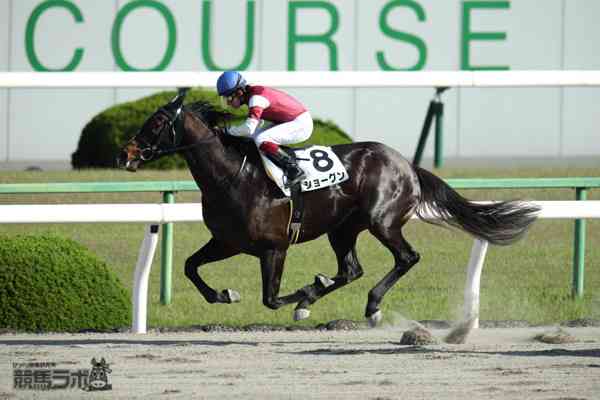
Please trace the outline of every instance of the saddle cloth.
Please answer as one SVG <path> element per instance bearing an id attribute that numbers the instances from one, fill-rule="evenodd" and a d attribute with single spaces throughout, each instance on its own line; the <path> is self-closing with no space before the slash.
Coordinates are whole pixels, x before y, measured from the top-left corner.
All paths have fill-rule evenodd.
<path id="1" fill-rule="evenodd" d="M 312 146 L 307 148 L 297 149 L 288 149 L 288 152 L 293 151 L 299 166 L 306 173 L 306 177 L 301 183 L 301 191 L 304 192 L 316 190 L 341 183 L 349 178 L 347 171 L 337 156 L 331 149 L 331 147 L 319 146 Z M 261 153 L 263 164 L 268 175 L 273 180 L 286 196 L 290 197 L 290 189 L 285 187 L 283 171 L 265 156 Z"/>

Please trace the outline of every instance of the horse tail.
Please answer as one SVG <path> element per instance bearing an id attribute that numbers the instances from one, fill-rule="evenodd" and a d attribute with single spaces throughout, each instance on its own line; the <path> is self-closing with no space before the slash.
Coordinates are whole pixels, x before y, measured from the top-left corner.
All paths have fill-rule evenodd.
<path id="1" fill-rule="evenodd" d="M 424 169 L 414 166 L 421 188 L 420 201 L 415 211 L 418 218 L 426 222 L 441 225 L 445 224 L 456 227 L 465 231 L 476 237 L 498 245 L 508 245 L 520 239 L 536 219 L 540 208 L 534 205 L 519 201 L 506 201 L 482 204 L 469 201 L 463 197 L 440 178 Z"/>

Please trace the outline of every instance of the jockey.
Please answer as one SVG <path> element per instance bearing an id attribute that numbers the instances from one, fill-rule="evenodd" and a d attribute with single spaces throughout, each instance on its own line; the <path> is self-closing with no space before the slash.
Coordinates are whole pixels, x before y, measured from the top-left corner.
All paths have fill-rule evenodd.
<path id="1" fill-rule="evenodd" d="M 238 71 L 224 71 L 218 79 L 217 84 L 218 95 L 224 97 L 229 105 L 237 109 L 243 105 L 247 105 L 249 110 L 248 118 L 241 125 L 228 128 L 228 135 L 248 137 L 253 139 L 258 149 L 268 158 L 282 169 L 287 179 L 286 186 L 290 187 L 305 178 L 305 173 L 291 156 L 281 149 L 279 145 L 285 145 L 297 143 L 307 140 L 313 132 L 313 121 L 311 116 L 304 106 L 294 98 L 287 94 L 269 87 L 249 85 Z M 263 128 L 263 120 L 274 124 Z"/>

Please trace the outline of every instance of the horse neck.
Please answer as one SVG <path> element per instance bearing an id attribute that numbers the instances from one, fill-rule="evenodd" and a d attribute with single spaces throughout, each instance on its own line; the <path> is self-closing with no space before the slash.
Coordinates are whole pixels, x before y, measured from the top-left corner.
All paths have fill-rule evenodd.
<path id="1" fill-rule="evenodd" d="M 214 133 L 209 130 L 204 124 L 195 117 L 184 114 L 184 126 L 185 132 L 182 139 L 182 145 L 192 145 L 200 141 L 204 141 L 210 138 L 214 138 L 191 148 L 190 150 L 183 152 L 189 168 L 195 180 L 203 192 L 216 188 L 227 189 L 232 185 L 228 184 L 238 172 L 242 164 L 242 160 L 241 156 L 237 156 L 226 148 L 218 137 L 213 137 Z"/>

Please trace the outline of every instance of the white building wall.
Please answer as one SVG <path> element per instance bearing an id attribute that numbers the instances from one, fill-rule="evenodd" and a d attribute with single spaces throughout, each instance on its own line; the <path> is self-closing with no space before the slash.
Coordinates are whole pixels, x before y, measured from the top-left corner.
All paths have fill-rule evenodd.
<path id="1" fill-rule="evenodd" d="M 9 71 L 10 31 L 10 2 L 0 2 L 0 71 Z M 9 137 L 8 132 L 9 128 L 8 111 L 8 102 L 9 90 L 5 89 L 0 89 L 0 163 L 8 158 L 8 144 Z"/>
<path id="2" fill-rule="evenodd" d="M 450 158 L 479 158 L 483 162 L 490 157 L 559 158 L 596 155 L 600 150 L 598 137 L 600 90 L 593 88 L 501 88 L 497 89 L 451 89 L 445 93 L 444 156 Z M 290 8 L 299 3 L 282 0 L 263 0 L 191 1 L 162 0 L 150 2 L 127 15 L 121 29 L 120 41 L 124 62 L 134 68 L 147 69 L 158 65 L 168 48 L 170 31 L 161 10 L 173 18 L 176 36 L 174 54 L 166 69 L 180 71 L 210 69 L 203 48 L 203 14 L 208 3 L 212 12 L 209 55 L 213 63 L 222 68 L 235 68 L 242 63 L 246 50 L 247 8 L 249 4 L 255 8 L 253 53 L 244 69 L 257 70 L 290 70 L 289 28 Z M 391 0 L 325 0 L 326 7 L 300 8 L 297 13 L 297 33 L 301 35 L 324 35 L 331 27 L 336 29 L 330 39 L 336 51 L 336 67 L 341 70 L 382 70 L 377 57 L 393 68 L 410 68 L 424 60 L 423 70 L 459 70 L 463 68 L 464 8 L 475 2 L 471 0 L 415 0 L 402 2 Z M 471 10 L 470 32 L 505 34 L 506 38 L 470 41 L 470 64 L 474 66 L 506 66 L 513 70 L 600 69 L 600 54 L 598 50 L 600 2 L 596 0 L 545 0 L 543 7 L 531 0 L 501 0 L 491 2 L 494 7 Z M 144 89 L 0 90 L 0 161 L 47 160 L 68 161 L 77 144 L 81 129 L 96 114 L 113 104 L 140 98 L 160 89 Z M 428 104 L 434 93 L 433 88 L 389 89 L 315 89 L 289 90 L 307 105 L 315 117 L 335 122 L 357 140 L 373 140 L 385 142 L 412 158 Z M 55 69 L 67 65 L 77 48 L 83 48 L 83 56 L 75 71 L 122 70 L 114 55 L 111 39 L 117 13 L 132 2 L 125 0 L 69 0 L 81 13 L 81 22 L 66 8 L 52 8 L 42 14 L 35 29 L 34 42 L 36 54 L 44 66 Z M 43 0 L 2 0 L 0 4 L 0 70 L 31 71 L 35 69 L 27 55 L 26 28 L 34 10 Z M 295 70 L 333 70 L 330 48 L 322 42 L 296 45 Z M 410 34 L 413 44 L 393 36 Z M 425 155 L 433 155 L 431 137 Z M 426 49 L 426 58 L 421 52 L 417 41 Z"/>
<path id="3" fill-rule="evenodd" d="M 82 128 L 97 113 L 113 104 L 114 96 L 114 89 L 12 89 L 10 94 L 9 133 L 8 161 L 35 160 L 68 161 L 76 148 Z M 78 23 L 70 12 L 63 8 L 52 8 L 41 15 L 34 36 L 34 45 L 37 56 L 44 66 L 51 69 L 61 68 L 67 65 L 73 57 L 77 48 L 83 48 L 83 56 L 77 71 L 113 70 L 113 62 L 110 50 L 109 33 L 106 28 L 111 24 L 115 9 L 113 2 L 99 2 L 91 0 L 73 2 L 80 10 L 83 20 Z M 13 71 L 29 71 L 33 70 L 26 52 L 26 26 L 34 8 L 40 4 L 40 0 L 11 0 L 12 13 L 11 18 L 11 52 L 9 69 Z"/>
<path id="4" fill-rule="evenodd" d="M 561 155 L 576 155 L 597 156 L 600 152 L 600 114 L 599 110 L 600 100 L 600 90 L 592 88 L 568 88 L 564 90 L 562 117 Z M 579 1 L 565 1 L 565 7 L 564 30 L 565 34 L 564 57 L 562 61 L 564 69 L 591 70 L 600 70 L 600 54 L 598 42 L 600 35 L 600 26 L 597 19 L 600 14 L 600 2 L 595 0 L 581 0 Z"/>

